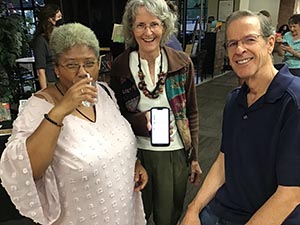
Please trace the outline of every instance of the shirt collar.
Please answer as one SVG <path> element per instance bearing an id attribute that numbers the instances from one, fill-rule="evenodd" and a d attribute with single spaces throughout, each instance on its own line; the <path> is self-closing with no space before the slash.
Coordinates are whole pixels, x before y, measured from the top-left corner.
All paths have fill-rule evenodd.
<path id="1" fill-rule="evenodd" d="M 294 74 L 293 76 L 289 71 L 288 66 L 285 64 L 278 64 L 274 66 L 276 67 L 275 68 L 279 70 L 275 77 L 273 79 L 264 97 L 264 101 L 267 103 L 272 103 L 281 98 L 294 78 Z M 244 82 L 240 90 L 240 92 L 237 98 L 237 100 L 239 104 L 243 104 L 244 101 L 245 103 L 245 98 L 247 97 L 248 89 L 248 85 Z"/>

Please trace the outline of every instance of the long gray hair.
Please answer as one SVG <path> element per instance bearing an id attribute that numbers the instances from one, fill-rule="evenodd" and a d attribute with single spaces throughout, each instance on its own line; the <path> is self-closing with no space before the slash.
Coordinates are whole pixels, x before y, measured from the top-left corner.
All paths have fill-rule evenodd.
<path id="1" fill-rule="evenodd" d="M 135 21 L 138 10 L 141 7 L 145 7 L 147 11 L 159 19 L 163 23 L 164 29 L 160 45 L 164 46 L 169 39 L 171 35 L 177 31 L 176 23 L 177 17 L 170 9 L 165 1 L 166 0 L 129 0 L 125 8 L 125 12 L 123 16 L 122 22 L 123 26 L 123 33 L 126 43 L 128 47 L 136 48 L 138 44 L 135 39 L 133 33 L 133 25 Z"/>

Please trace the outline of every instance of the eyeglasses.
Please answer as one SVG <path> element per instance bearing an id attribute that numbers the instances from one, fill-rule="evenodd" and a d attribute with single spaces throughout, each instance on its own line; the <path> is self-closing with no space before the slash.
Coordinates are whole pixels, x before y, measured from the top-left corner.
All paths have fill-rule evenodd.
<path id="1" fill-rule="evenodd" d="M 247 47 L 252 45 L 258 42 L 258 38 L 264 35 L 256 34 L 250 34 L 245 36 L 239 40 L 229 40 L 224 43 L 224 45 L 225 49 L 229 50 L 233 50 L 237 48 L 238 47 L 238 43 L 241 41 L 243 45 Z"/>
<path id="2" fill-rule="evenodd" d="M 87 71 L 91 70 L 95 68 L 96 64 L 98 64 L 98 61 L 87 61 L 83 64 L 73 63 L 64 64 L 66 65 L 59 64 L 57 64 L 70 72 L 75 73 L 77 73 L 78 72 L 81 66 Z"/>
<path id="3" fill-rule="evenodd" d="M 139 23 L 134 26 L 134 28 L 136 31 L 137 32 L 143 32 L 147 29 L 145 28 L 149 28 L 152 32 L 153 30 L 153 32 L 161 28 L 162 24 L 163 23 L 155 22 L 151 22 L 151 23 L 147 25 L 148 24 L 143 23 Z"/>

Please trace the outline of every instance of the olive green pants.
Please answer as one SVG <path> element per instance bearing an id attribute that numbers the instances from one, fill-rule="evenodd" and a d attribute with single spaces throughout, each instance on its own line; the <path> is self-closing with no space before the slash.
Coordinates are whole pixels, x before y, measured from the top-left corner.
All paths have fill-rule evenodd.
<path id="1" fill-rule="evenodd" d="M 138 156 L 148 173 L 149 179 L 148 183 L 142 192 L 143 203 L 147 221 L 152 213 L 153 215 L 153 219 L 156 225 L 175 225 L 180 218 L 182 213 L 188 177 L 188 169 L 184 152 L 184 150 L 172 151 L 162 152 L 164 151 L 157 151 L 139 150 Z"/>

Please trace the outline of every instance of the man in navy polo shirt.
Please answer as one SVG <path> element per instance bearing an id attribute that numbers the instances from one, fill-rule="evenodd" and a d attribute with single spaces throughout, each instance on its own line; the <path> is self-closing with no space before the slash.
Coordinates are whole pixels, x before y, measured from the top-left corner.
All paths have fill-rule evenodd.
<path id="1" fill-rule="evenodd" d="M 227 18 L 226 25 L 226 36 L 227 40 L 225 44 L 232 68 L 239 77 L 244 80 L 243 85 L 230 93 L 224 111 L 221 150 L 197 195 L 190 204 L 181 225 L 239 225 L 243 224 L 252 225 L 269 225 L 273 224 L 300 225 L 300 212 L 299 208 L 300 200 L 300 78 L 291 75 L 286 65 L 275 68 L 272 61 L 272 52 L 274 47 L 275 39 L 271 25 L 266 17 L 249 11 L 236 11 Z"/>

